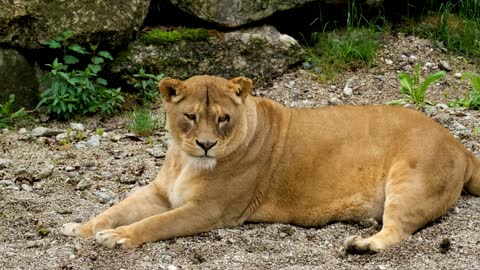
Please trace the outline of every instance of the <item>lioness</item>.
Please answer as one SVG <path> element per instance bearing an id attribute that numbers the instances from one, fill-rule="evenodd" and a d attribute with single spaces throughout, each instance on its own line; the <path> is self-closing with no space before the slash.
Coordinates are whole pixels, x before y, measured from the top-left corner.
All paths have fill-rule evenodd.
<path id="1" fill-rule="evenodd" d="M 387 106 L 343 106 L 314 109 L 289 109 L 271 100 L 250 96 L 252 81 L 241 76 L 230 80 L 209 76 L 196 76 L 184 81 L 164 77 L 158 86 L 166 106 L 168 130 L 172 139 L 164 164 L 155 180 L 121 202 L 84 224 L 69 223 L 62 226 L 61 233 L 71 236 L 89 237 L 94 235 L 97 242 L 107 247 L 132 248 L 148 242 L 191 235 L 219 228 L 238 226 L 246 222 L 278 222 L 306 226 L 320 226 L 333 221 L 376 219 L 383 222 L 382 230 L 370 237 L 349 236 L 344 243 L 347 250 L 379 252 L 406 238 L 421 227 L 442 215 L 455 203 L 463 188 L 475 195 L 480 195 L 480 161 L 451 135 L 447 130 L 426 116 L 414 110 Z"/>

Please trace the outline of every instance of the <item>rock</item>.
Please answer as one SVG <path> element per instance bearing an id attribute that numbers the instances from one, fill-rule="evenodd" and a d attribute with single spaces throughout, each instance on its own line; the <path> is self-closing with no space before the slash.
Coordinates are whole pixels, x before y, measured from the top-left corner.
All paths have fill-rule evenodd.
<path id="1" fill-rule="evenodd" d="M 31 131 L 31 135 L 35 137 L 48 137 L 55 136 L 59 134 L 67 132 L 64 130 L 56 129 L 52 129 L 44 127 L 36 127 Z"/>
<path id="2" fill-rule="evenodd" d="M 230 78 L 240 75 L 256 79 L 255 84 L 260 84 L 281 75 L 291 66 L 303 60 L 304 52 L 296 40 L 287 35 L 283 35 L 271 26 L 264 26 L 223 33 L 210 33 L 206 40 L 194 41 L 181 40 L 181 41 L 148 45 L 142 43 L 141 38 L 130 46 L 129 51 L 125 52 L 123 57 L 114 62 L 111 72 L 121 80 L 131 82 L 135 81 L 131 74 L 135 74 L 143 67 L 148 67 L 151 73 L 157 74 L 162 73 L 168 76 L 180 79 L 186 79 L 194 75 L 207 74 Z"/>
<path id="3" fill-rule="evenodd" d="M 343 105 L 343 101 L 336 97 L 331 98 L 328 102 L 331 105 Z"/>
<path id="4" fill-rule="evenodd" d="M 166 264 L 171 264 L 173 261 L 172 256 L 166 254 L 161 256 L 161 261 Z"/>
<path id="5" fill-rule="evenodd" d="M 48 165 L 44 168 L 36 175 L 34 177 L 35 180 L 41 180 L 50 176 L 53 172 L 55 167 L 52 165 Z"/>
<path id="6" fill-rule="evenodd" d="M 433 67 L 433 63 L 429 62 L 426 62 L 425 64 L 425 68 L 430 69 L 434 68 Z"/>
<path id="7" fill-rule="evenodd" d="M 441 110 L 445 110 L 449 108 L 447 104 L 439 103 L 435 105 L 436 108 Z"/>
<path id="8" fill-rule="evenodd" d="M 280 238 L 284 238 L 288 236 L 287 233 L 283 232 L 282 232 L 279 234 Z"/>
<path id="9" fill-rule="evenodd" d="M 105 180 L 113 179 L 114 176 L 113 175 L 111 172 L 102 171 L 101 173 L 101 177 Z"/>
<path id="10" fill-rule="evenodd" d="M 12 186 L 15 184 L 11 181 L 7 180 L 0 180 L 0 186 Z"/>
<path id="11" fill-rule="evenodd" d="M 70 128 L 74 130 L 83 131 L 85 131 L 85 128 L 83 124 L 79 123 L 70 123 Z"/>
<path id="12" fill-rule="evenodd" d="M 100 146 L 100 142 L 101 136 L 97 135 L 92 135 L 88 141 L 85 143 L 90 147 L 98 147 Z"/>
<path id="13" fill-rule="evenodd" d="M 25 184 L 21 184 L 21 189 L 28 192 L 33 192 L 33 187 L 31 185 Z"/>
<path id="14" fill-rule="evenodd" d="M 41 41 L 55 38 L 66 29 L 72 30 L 74 36 L 73 40 L 78 43 L 99 44 L 108 47 L 116 47 L 124 44 L 131 39 L 142 25 L 147 13 L 151 0 L 135 0 L 131 1 L 123 0 L 86 1 L 72 1 L 56 0 L 46 1 L 18 0 L 16 1 L 0 1 L 0 43 L 5 43 L 11 46 L 26 48 L 42 48 Z"/>
<path id="15" fill-rule="evenodd" d="M 65 207 L 61 207 L 57 209 L 56 208 L 56 212 L 59 214 L 63 214 L 62 215 L 66 214 L 70 214 L 74 211 L 72 209 Z"/>
<path id="16" fill-rule="evenodd" d="M 351 96 L 353 93 L 353 87 L 352 89 L 351 85 L 357 78 L 358 77 L 354 76 L 350 78 L 349 78 L 346 83 L 345 88 L 344 86 L 343 93 L 347 96 Z"/>
<path id="17" fill-rule="evenodd" d="M 160 148 L 150 148 L 145 150 L 147 153 L 156 158 L 161 158 L 165 157 L 166 154 L 164 150 Z"/>
<path id="18" fill-rule="evenodd" d="M 92 185 L 91 181 L 86 179 L 82 179 L 76 186 L 75 189 L 78 190 L 82 191 L 87 189 L 88 188 Z"/>
<path id="19" fill-rule="evenodd" d="M 7 159 L 0 159 L 0 169 L 3 169 L 7 168 L 11 166 L 11 161 Z"/>
<path id="20" fill-rule="evenodd" d="M 15 111 L 23 107 L 30 109 L 34 109 L 38 102 L 38 90 L 39 84 L 34 66 L 18 51 L 14 49 L 8 49 L 0 48 L 0 104 L 7 102 L 11 94 L 15 94 L 15 99 L 11 110 Z M 4 26 L 1 21 L 2 13 L 0 10 L 0 41 L 2 38 L 2 29 Z M 2 10 L 2 6 L 5 1 L 0 1 L 0 9 Z"/>
<path id="21" fill-rule="evenodd" d="M 178 268 L 174 265 L 168 265 L 167 268 L 167 270 L 178 270 Z"/>
<path id="22" fill-rule="evenodd" d="M 385 270 L 388 268 L 384 265 L 378 265 L 378 269 L 381 270 Z"/>
<path id="23" fill-rule="evenodd" d="M 443 60 L 442 59 L 439 63 L 439 68 L 442 70 L 447 71 L 451 71 L 451 69 L 450 65 L 447 61 Z"/>
<path id="24" fill-rule="evenodd" d="M 171 3 L 182 10 L 195 16 L 205 21 L 228 27 L 237 27 L 242 25 L 260 20 L 269 16 L 276 12 L 293 9 L 314 1 L 316 0 L 277 0 L 263 1 L 241 0 L 226 0 L 216 1 L 194 0 L 170 0 Z"/>
<path id="25" fill-rule="evenodd" d="M 25 128 L 21 128 L 18 130 L 18 134 L 22 135 L 28 133 L 27 129 Z"/>
<path id="26" fill-rule="evenodd" d="M 120 182 L 123 184 L 135 184 L 137 182 L 137 178 L 135 176 L 131 175 L 125 175 L 121 177 L 120 178 Z"/>
<path id="27" fill-rule="evenodd" d="M 458 72 L 454 74 L 454 77 L 457 79 L 461 79 L 462 77 L 462 73 L 461 73 Z"/>
<path id="28" fill-rule="evenodd" d="M 65 171 L 70 172 L 75 170 L 75 167 L 70 166 L 66 166 L 65 169 Z"/>
<path id="29" fill-rule="evenodd" d="M 113 199 L 114 195 L 112 192 L 103 188 L 99 190 L 95 190 L 93 193 L 97 198 L 99 202 L 103 204 L 107 203 Z"/>
<path id="30" fill-rule="evenodd" d="M 387 65 L 393 65 L 393 61 L 389 59 L 386 59 L 385 62 Z"/>
<path id="31" fill-rule="evenodd" d="M 33 248 L 44 247 L 48 245 L 49 244 L 49 240 L 47 239 L 42 239 L 38 240 L 32 240 L 27 242 L 27 248 Z"/>
<path id="32" fill-rule="evenodd" d="M 56 135 L 55 139 L 58 141 L 62 141 L 66 139 L 67 137 L 67 133 L 63 133 Z"/>

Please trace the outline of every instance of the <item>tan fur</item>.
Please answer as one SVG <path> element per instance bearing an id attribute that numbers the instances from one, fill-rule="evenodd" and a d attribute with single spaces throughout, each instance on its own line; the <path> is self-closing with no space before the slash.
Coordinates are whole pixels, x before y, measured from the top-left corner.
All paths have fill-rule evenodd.
<path id="1" fill-rule="evenodd" d="M 345 239 L 345 249 L 352 251 L 381 251 L 409 236 L 418 229 L 442 215 L 455 203 L 463 188 L 475 195 L 480 195 L 480 162 L 443 127 L 415 110 L 385 106 L 346 106 L 315 109 L 288 109 L 271 100 L 249 96 L 253 82 L 245 78 L 235 78 L 229 81 L 218 77 L 197 76 L 184 81 L 166 78 L 158 85 L 166 105 L 168 126 L 173 142 L 168 151 L 163 167 L 154 181 L 126 199 L 84 224 L 65 224 L 62 234 L 89 237 L 94 235 L 99 243 L 109 247 L 120 246 L 130 248 L 149 242 L 195 234 L 214 229 L 240 225 L 246 221 L 291 223 L 302 226 L 319 226 L 334 221 L 374 219 L 384 222 L 381 231 L 369 238 L 354 236 Z"/>

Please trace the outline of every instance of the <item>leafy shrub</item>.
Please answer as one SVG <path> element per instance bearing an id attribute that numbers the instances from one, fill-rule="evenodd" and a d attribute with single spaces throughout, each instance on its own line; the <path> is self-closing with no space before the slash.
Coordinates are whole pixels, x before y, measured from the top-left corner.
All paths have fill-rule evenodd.
<path id="1" fill-rule="evenodd" d="M 15 99 L 15 95 L 11 94 L 8 101 L 4 104 L 0 104 L 0 128 L 4 128 L 13 124 L 15 119 L 20 118 L 26 116 L 26 112 L 25 112 L 24 108 L 22 108 L 15 112 L 11 112 L 11 108 L 13 104 Z"/>
<path id="2" fill-rule="evenodd" d="M 122 93 L 120 88 L 112 89 L 107 87 L 108 82 L 99 75 L 104 65 L 106 60 L 114 60 L 108 51 L 101 51 L 97 52 L 97 45 L 91 45 L 88 50 L 78 44 L 69 44 L 68 40 L 73 36 L 72 32 L 66 30 L 60 37 L 42 43 L 53 49 L 63 49 L 63 62 L 56 58 L 51 65 L 46 65 L 52 68 L 42 81 L 48 88 L 40 95 L 41 99 L 37 107 L 38 108 L 45 106 L 47 113 L 61 119 L 68 119 L 77 114 L 95 113 L 99 112 L 110 115 L 119 109 L 124 100 Z M 76 69 L 80 64 L 79 55 L 90 55 L 90 63 L 81 69 Z"/>
<path id="3" fill-rule="evenodd" d="M 152 102 L 157 101 L 160 97 L 158 86 L 159 81 L 163 78 L 163 74 L 156 75 L 147 73 L 145 73 L 145 69 L 141 68 L 138 73 L 133 75 L 136 80 L 133 86 L 138 89 L 140 93 L 141 98 L 143 99 L 143 103 Z"/>
<path id="4" fill-rule="evenodd" d="M 475 74 L 467 74 L 463 76 L 470 79 L 472 88 L 467 97 L 463 99 L 458 99 L 458 98 L 448 104 L 449 106 L 454 107 L 463 107 L 474 110 L 480 110 L 480 76 Z"/>
<path id="5" fill-rule="evenodd" d="M 429 86 L 433 83 L 441 79 L 445 76 L 445 72 L 441 71 L 428 75 L 423 82 L 420 81 L 419 66 L 420 65 L 416 64 L 412 75 L 403 72 L 398 75 L 398 78 L 401 85 L 401 91 L 404 96 L 403 99 L 396 100 L 389 103 L 391 105 L 399 105 L 404 104 L 408 102 L 413 102 L 420 109 L 431 102 L 425 100 L 425 94 Z"/>
<path id="6" fill-rule="evenodd" d="M 152 44 L 157 45 L 162 45 L 177 42 L 182 40 L 201 41 L 206 41 L 209 35 L 207 30 L 202 28 L 198 28 L 192 29 L 187 28 L 187 29 L 174 30 L 170 31 L 166 31 L 158 29 L 154 29 L 148 32 L 140 37 L 140 41 L 145 44 L 148 45 Z"/>

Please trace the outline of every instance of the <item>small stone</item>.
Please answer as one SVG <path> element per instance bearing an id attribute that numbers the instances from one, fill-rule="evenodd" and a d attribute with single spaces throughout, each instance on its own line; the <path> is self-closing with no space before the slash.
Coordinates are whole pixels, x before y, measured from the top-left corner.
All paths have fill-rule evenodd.
<path id="1" fill-rule="evenodd" d="M 415 63 L 418 59 L 415 55 L 410 55 L 409 60 L 411 63 Z"/>
<path id="2" fill-rule="evenodd" d="M 308 62 L 306 62 L 306 61 L 302 63 L 302 67 L 307 70 L 311 69 L 312 68 L 312 64 Z"/>
<path id="3" fill-rule="evenodd" d="M 92 167 L 96 166 L 96 163 L 93 161 L 88 161 L 84 163 L 84 166 L 87 167 Z"/>
<path id="4" fill-rule="evenodd" d="M 32 240 L 27 242 L 27 248 L 36 248 L 48 245 L 48 240 L 46 239 L 42 239 L 38 240 Z"/>
<path id="5" fill-rule="evenodd" d="M 123 184 L 135 184 L 137 181 L 136 177 L 131 175 L 125 175 L 120 178 L 120 182 Z"/>
<path id="6" fill-rule="evenodd" d="M 99 202 L 104 204 L 107 203 L 112 200 L 113 196 L 112 192 L 102 188 L 102 189 L 94 191 L 93 193 L 97 198 L 99 201 Z"/>
<path id="7" fill-rule="evenodd" d="M 18 168 L 14 173 L 16 176 L 21 175 L 27 174 L 28 173 L 27 169 L 23 168 Z"/>
<path id="8" fill-rule="evenodd" d="M 11 166 L 11 161 L 7 159 L 0 159 L 0 169 L 3 169 L 7 168 Z"/>
<path id="9" fill-rule="evenodd" d="M 58 141 L 62 141 L 66 139 L 67 137 L 67 133 L 63 133 L 56 135 L 55 139 Z"/>
<path id="10" fill-rule="evenodd" d="M 343 90 L 343 93 L 347 96 L 351 96 L 353 93 L 353 89 L 347 85 L 346 85 Z"/>
<path id="11" fill-rule="evenodd" d="M 70 166 L 66 166 L 65 169 L 65 171 L 70 172 L 75 170 L 75 167 Z"/>
<path id="12" fill-rule="evenodd" d="M 42 127 L 37 127 L 31 131 L 31 135 L 35 137 L 48 137 L 55 136 L 62 133 L 67 132 L 64 130 L 57 129 L 53 129 Z"/>
<path id="13" fill-rule="evenodd" d="M 107 171 L 103 171 L 102 173 L 101 171 L 101 176 L 104 180 L 108 180 L 113 178 L 113 174 L 112 173 Z"/>
<path id="14" fill-rule="evenodd" d="M 167 270 L 178 270 L 178 268 L 174 265 L 168 265 L 167 268 Z"/>
<path id="15" fill-rule="evenodd" d="M 56 209 L 56 212 L 59 214 L 71 214 L 73 212 L 72 209 L 66 207 L 63 207 Z"/>
<path id="16" fill-rule="evenodd" d="M 384 265 L 378 265 L 378 269 L 381 270 L 385 270 L 388 268 Z"/>
<path id="17" fill-rule="evenodd" d="M 451 71 L 451 68 L 450 64 L 446 61 L 445 60 L 441 60 L 439 63 L 439 68 L 442 70 L 447 71 Z"/>
<path id="18" fill-rule="evenodd" d="M 27 133 L 28 132 L 26 128 L 21 128 L 20 130 L 19 128 L 18 134 L 21 134 L 22 135 Z"/>
<path id="19" fill-rule="evenodd" d="M 164 150 L 160 148 L 148 148 L 150 149 L 146 149 L 145 151 L 152 156 L 156 158 L 162 158 L 166 156 L 164 155 L 166 155 Z"/>
<path id="20" fill-rule="evenodd" d="M 429 62 L 426 62 L 425 65 L 426 68 L 429 69 L 433 68 L 433 63 Z"/>
<path id="21" fill-rule="evenodd" d="M 442 110 L 448 109 L 449 108 L 447 104 L 439 103 L 435 105 L 436 108 Z"/>
<path id="22" fill-rule="evenodd" d="M 2 134 L 5 135 L 9 133 L 9 129 L 7 128 L 3 128 L 2 130 Z"/>
<path id="23" fill-rule="evenodd" d="M 33 185 L 33 189 L 36 190 L 42 190 L 45 184 L 44 182 L 34 182 Z"/>
<path id="24" fill-rule="evenodd" d="M 92 184 L 89 180 L 85 179 L 83 179 L 76 185 L 75 189 L 78 190 L 82 191 L 85 190 L 91 186 Z"/>
<path id="25" fill-rule="evenodd" d="M 173 261 L 172 257 L 169 255 L 162 255 L 161 257 L 161 261 L 166 264 L 171 264 Z"/>
<path id="26" fill-rule="evenodd" d="M 280 238 L 284 238 L 287 237 L 287 233 L 283 232 L 282 232 L 279 234 Z"/>
<path id="27" fill-rule="evenodd" d="M 461 73 L 458 72 L 454 74 L 454 77 L 457 79 L 461 79 L 462 77 L 462 73 Z"/>
<path id="28" fill-rule="evenodd" d="M 343 103 L 343 101 L 336 97 L 334 97 L 332 98 L 328 101 L 330 105 L 342 105 Z"/>
<path id="29" fill-rule="evenodd" d="M 100 142 L 101 136 L 97 135 L 92 135 L 94 136 L 91 136 L 89 140 L 86 142 L 89 147 L 96 147 L 100 146 Z"/>
<path id="30" fill-rule="evenodd" d="M 39 180 L 45 179 L 46 178 L 50 176 L 53 172 L 55 167 L 52 165 L 47 165 L 46 167 L 41 170 L 38 174 L 39 175 L 34 176 L 34 179 Z"/>
<path id="31" fill-rule="evenodd" d="M 70 128 L 74 130 L 85 131 L 85 128 L 83 124 L 79 123 L 70 123 Z"/>
<path id="32" fill-rule="evenodd" d="M 0 180 L 0 186 L 12 186 L 15 184 L 11 181 L 7 180 Z"/>
<path id="33" fill-rule="evenodd" d="M 393 65 L 393 61 L 389 59 L 386 59 L 385 62 L 387 65 Z"/>

